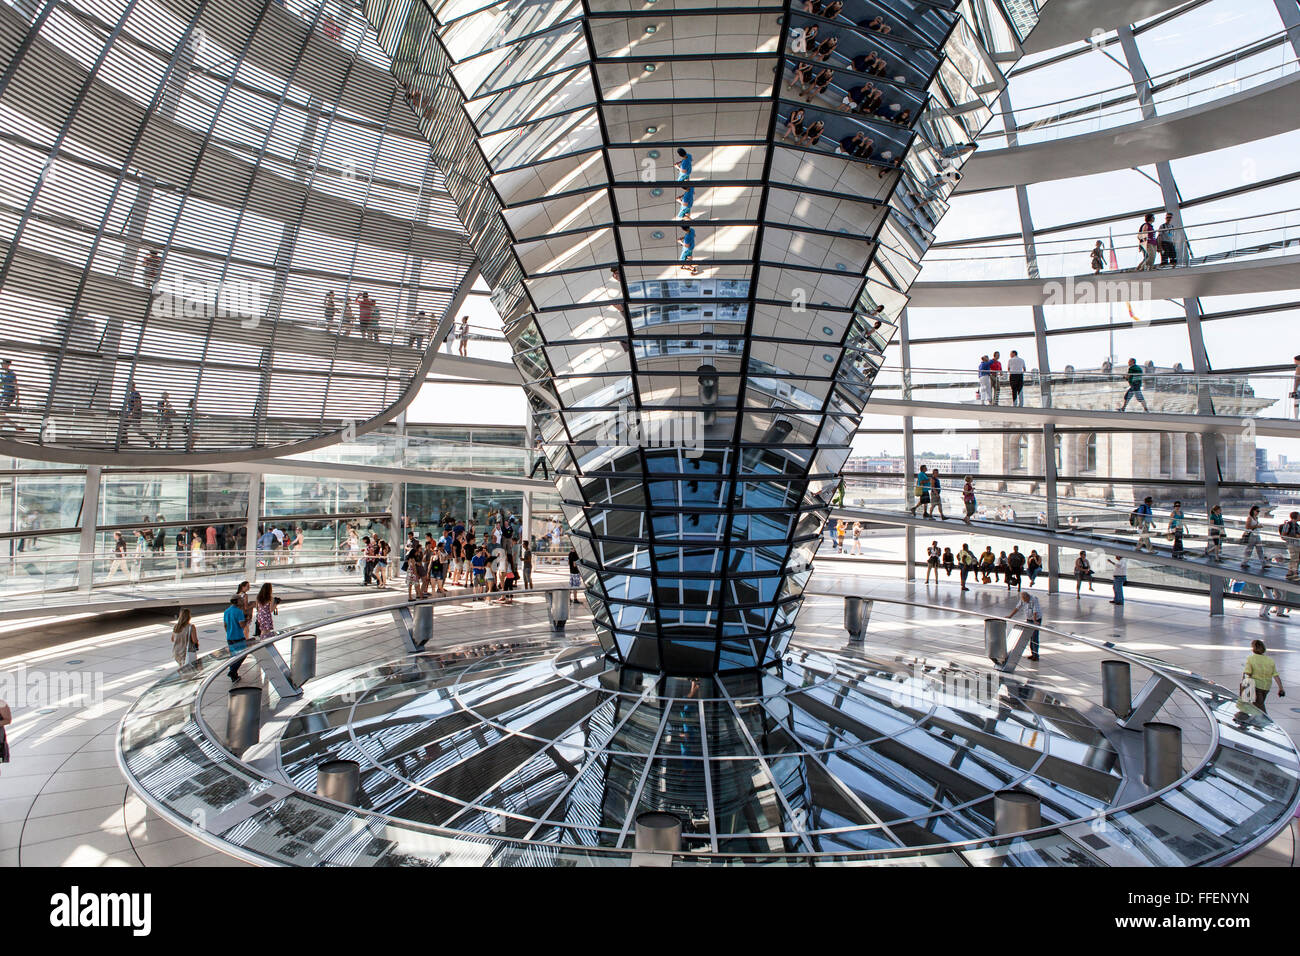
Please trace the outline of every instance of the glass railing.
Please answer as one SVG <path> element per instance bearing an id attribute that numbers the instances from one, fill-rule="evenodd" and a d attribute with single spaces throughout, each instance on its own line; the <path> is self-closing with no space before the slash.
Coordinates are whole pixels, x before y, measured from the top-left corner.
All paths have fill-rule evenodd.
<path id="1" fill-rule="evenodd" d="M 506 477 L 528 477 L 535 459 L 533 450 L 521 447 L 401 435 L 388 432 L 372 432 L 349 441 L 293 456 L 290 460 L 314 461 L 417 470 L 459 472 Z M 544 474 L 539 468 L 538 478 Z"/>
<path id="2" fill-rule="evenodd" d="M 948 521 L 936 525 L 936 534 L 956 532 L 962 535 L 992 537 L 1020 545 L 1027 554 L 1029 542 L 1016 539 L 1025 530 L 1052 533 L 1061 549 L 1089 552 L 1094 571 L 1101 580 L 1106 567 L 1101 551 L 1092 551 L 1089 545 L 1120 544 L 1166 558 L 1180 558 L 1180 564 L 1148 565 L 1146 572 L 1152 582 L 1169 582 L 1175 578 L 1204 587 L 1214 578 L 1234 580 L 1234 572 L 1247 557 L 1245 513 L 1225 514 L 1221 533 L 1211 534 L 1209 518 L 1203 511 L 1185 510 L 1177 522 L 1162 501 L 1144 522 L 1132 514 L 1137 506 L 1073 496 L 1067 491 L 1058 497 L 1056 525 L 1049 525 L 1044 495 L 1015 491 L 1016 477 L 974 479 L 977 507 L 970 526 L 961 523 L 963 474 L 943 474 L 943 509 Z M 870 522 L 874 516 L 903 512 L 899 502 L 916 503 L 911 486 L 892 476 L 849 475 L 845 476 L 844 504 L 831 512 L 834 517 Z M 1285 517 L 1264 511 L 1250 540 L 1248 569 L 1254 575 L 1275 580 L 1289 601 L 1300 598 L 1300 582 L 1286 580 L 1290 549 L 1277 530 Z M 1058 477 L 1058 489 L 1084 481 Z M 1061 572 L 1071 574 L 1072 562 L 1064 562 Z M 1042 479 L 1024 478 L 1026 484 L 1041 484 Z M 834 521 L 828 524 L 826 534 L 831 535 Z M 1180 539 L 1171 529 L 1182 528 Z M 1133 561 L 1141 565 L 1140 554 Z M 917 517 L 925 512 L 918 506 Z"/>
<path id="3" fill-rule="evenodd" d="M 130 708 L 119 727 L 118 760 L 133 789 L 164 818 L 201 840 L 250 862 L 301 865 L 626 866 L 637 863 L 634 849 L 550 843 L 423 824 L 331 801 L 272 778 L 232 753 L 206 718 L 205 698 L 231 662 L 224 648 L 172 673 L 146 691 Z M 1204 724 L 1209 742 L 1188 771 L 1170 786 L 1071 820 L 1010 837 L 973 839 L 927 847 L 899 847 L 861 852 L 749 853 L 684 852 L 671 855 L 671 865 L 822 865 L 891 862 L 939 865 L 1199 865 L 1230 862 L 1271 838 L 1295 810 L 1300 792 L 1300 760 L 1290 739 L 1261 710 L 1238 701 L 1235 693 L 1180 668 L 1045 626 L 1039 630 L 1048 646 L 1056 639 L 1084 645 L 1172 683 L 1183 724 Z M 332 651 L 343 644 L 355 653 L 355 620 L 384 613 L 373 607 L 285 630 L 257 647 L 284 643 L 300 633 L 314 633 L 320 649 L 312 694 L 341 693 L 373 667 Z M 520 607 L 543 628 L 542 603 L 523 600 Z M 282 700 L 271 683 L 267 702 L 274 711 Z M 986 615 L 944 609 L 959 617 L 979 619 Z"/>
<path id="4" fill-rule="evenodd" d="M 1037 274 L 1032 274 L 1023 243 L 973 243 L 933 246 L 926 255 L 918 282 L 938 282 L 1043 279 L 1099 275 L 1106 278 L 1123 272 L 1125 278 L 1108 286 L 1089 289 L 1086 299 L 1071 288 L 1060 288 L 1057 303 L 1050 302 L 1051 288 L 1045 290 L 1051 305 L 1110 303 L 1121 309 L 1126 303 L 1154 298 L 1142 282 L 1147 271 L 1213 264 L 1225 260 L 1265 258 L 1300 252 L 1300 209 L 1288 209 L 1233 219 L 1179 227 L 1170 240 L 1174 247 L 1173 261 L 1161 266 L 1166 257 L 1156 254 L 1151 270 L 1143 268 L 1144 261 L 1136 239 L 1138 223 L 1117 239 L 1109 234 L 1088 239 L 1036 240 L 1033 247 Z M 1092 255 L 1097 241 L 1103 241 L 1101 271 L 1093 270 Z M 1117 268 L 1110 267 L 1113 242 Z"/>
<path id="5" fill-rule="evenodd" d="M 1279 32 L 1227 57 L 1217 57 L 1151 78 L 1151 103 L 1158 116 L 1165 116 L 1208 103 L 1293 75 L 1300 67 L 1285 33 Z M 1097 132 L 1141 121 L 1144 115 L 1135 84 L 1131 82 L 1102 91 L 1030 107 L 1013 108 L 1011 125 L 1019 145 L 1027 145 Z M 978 138 L 983 149 L 995 149 L 1008 147 L 1007 114 L 996 114 L 988 132 Z"/>
<path id="6" fill-rule="evenodd" d="M 250 576 L 248 572 L 250 557 L 256 570 L 253 576 L 259 578 L 274 574 L 288 583 L 335 581 L 341 583 L 362 581 L 358 555 L 343 548 L 325 549 L 305 547 L 301 550 L 265 551 L 212 550 L 175 552 L 129 551 L 121 555 L 112 552 L 43 554 L 29 552 L 0 557 L 0 597 L 25 603 L 66 603 L 70 594 L 82 588 L 94 593 L 110 591 L 116 596 L 134 594 L 157 596 L 160 587 L 198 589 L 235 584 Z M 400 556 L 390 556 L 390 578 L 397 587 Z"/>
<path id="7" fill-rule="evenodd" d="M 1064 370 L 1044 375 L 1033 369 L 1023 372 L 1023 386 L 1018 404 L 1024 407 L 1106 412 L 1145 411 L 1162 414 L 1200 414 L 1201 394 L 1208 394 L 1212 414 L 1229 417 L 1288 420 L 1296 418 L 1293 390 L 1294 373 L 1239 373 L 1199 375 L 1187 370 L 1167 368 L 1142 368 L 1142 401 L 1130 396 L 1126 410 L 1124 399 L 1129 389 L 1126 366 L 1118 363 L 1109 369 L 1076 369 L 1068 365 Z M 989 374 L 984 384 L 978 369 L 955 369 L 883 367 L 877 378 L 873 395 L 882 398 L 986 406 L 989 419 L 997 419 L 998 409 L 1012 407 L 1014 400 L 1007 370 Z M 1043 385 L 1047 385 L 1051 404 L 1043 404 Z"/>

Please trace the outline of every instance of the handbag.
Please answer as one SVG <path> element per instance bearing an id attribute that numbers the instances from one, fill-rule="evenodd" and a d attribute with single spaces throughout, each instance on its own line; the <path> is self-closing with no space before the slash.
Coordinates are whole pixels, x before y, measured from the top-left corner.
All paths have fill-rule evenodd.
<path id="1" fill-rule="evenodd" d="M 1243 676 L 1241 684 L 1239 688 L 1239 701 L 1243 703 L 1254 704 L 1255 700 L 1255 688 L 1253 680 Z"/>

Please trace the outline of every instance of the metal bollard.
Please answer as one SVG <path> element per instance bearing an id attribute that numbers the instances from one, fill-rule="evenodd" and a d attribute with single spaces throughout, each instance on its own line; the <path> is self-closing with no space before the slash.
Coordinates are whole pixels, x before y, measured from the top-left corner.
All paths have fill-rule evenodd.
<path id="1" fill-rule="evenodd" d="M 1035 829 L 1041 827 L 1041 803 L 1039 797 L 1022 790 L 1001 790 L 994 793 L 994 832 L 996 836 L 1003 836 Z"/>
<path id="2" fill-rule="evenodd" d="M 323 762 L 318 765 L 316 789 L 317 795 L 342 803 L 355 805 L 360 784 L 360 765 L 356 760 L 336 759 Z"/>
<path id="3" fill-rule="evenodd" d="M 1132 710 L 1130 664 L 1121 660 L 1103 660 L 1101 664 L 1102 670 L 1102 704 L 1122 720 L 1130 715 Z"/>
<path id="4" fill-rule="evenodd" d="M 291 643 L 291 657 L 290 674 L 292 682 L 296 687 L 301 687 L 316 675 L 316 662 L 317 638 L 315 634 L 302 634 L 293 636 Z"/>
<path id="5" fill-rule="evenodd" d="M 863 641 L 869 620 L 873 602 L 860 597 L 846 597 L 844 611 L 844 626 L 849 635 L 850 641 L 856 643 Z"/>
<path id="6" fill-rule="evenodd" d="M 428 604 L 418 605 L 413 608 L 412 638 L 417 648 L 423 648 L 431 638 L 433 633 L 433 606 Z"/>
<path id="7" fill-rule="evenodd" d="M 636 834 L 636 850 L 641 851 L 676 853 L 681 851 L 682 841 L 682 825 L 680 820 L 672 814 L 663 812 L 648 811 L 638 814 L 635 820 Z"/>
<path id="8" fill-rule="evenodd" d="M 548 612 L 551 625 L 553 630 L 564 630 L 569 614 L 569 607 L 570 593 L 568 589 L 556 589 L 547 592 L 548 602 Z"/>
<path id="9" fill-rule="evenodd" d="M 1150 789 L 1158 790 L 1170 785 L 1182 776 L 1182 751 L 1181 728 L 1175 725 L 1159 722 L 1148 722 L 1143 724 L 1144 768 L 1143 780 Z"/>
<path id="10" fill-rule="evenodd" d="M 235 756 L 240 756 L 259 741 L 262 698 L 262 690 L 260 686 L 253 687 L 237 687 L 230 690 L 228 696 L 227 729 L 227 747 Z"/>
<path id="11" fill-rule="evenodd" d="M 1000 665 L 1006 662 L 1008 657 L 1007 642 L 1007 621 L 999 618 L 990 618 L 985 620 L 985 640 L 986 654 L 993 663 Z"/>

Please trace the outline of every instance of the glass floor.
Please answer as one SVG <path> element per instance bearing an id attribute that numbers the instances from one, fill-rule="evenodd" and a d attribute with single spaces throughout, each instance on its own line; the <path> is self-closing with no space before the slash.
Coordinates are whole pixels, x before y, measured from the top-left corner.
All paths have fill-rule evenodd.
<path id="1" fill-rule="evenodd" d="M 1123 783 L 1118 755 L 1102 734 L 1063 700 L 1018 698 L 992 674 L 945 665 L 913 668 L 795 648 L 777 673 L 697 679 L 659 677 L 610 665 L 595 644 L 558 638 L 511 645 L 474 646 L 377 664 L 345 675 L 288 721 L 280 741 L 280 766 L 293 785 L 311 792 L 319 762 L 354 758 L 363 768 L 358 808 L 466 834 L 575 847 L 632 848 L 636 818 L 642 811 L 667 811 L 682 820 L 684 851 L 755 854 L 855 853 L 985 840 L 993 834 L 992 792 L 1017 785 L 1040 796 L 1044 827 L 1090 817 L 1114 804 Z"/>

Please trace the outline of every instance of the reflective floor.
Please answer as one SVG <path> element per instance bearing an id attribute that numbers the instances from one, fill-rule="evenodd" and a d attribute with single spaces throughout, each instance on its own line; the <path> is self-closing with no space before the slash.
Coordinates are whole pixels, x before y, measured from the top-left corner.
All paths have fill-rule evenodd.
<path id="1" fill-rule="evenodd" d="M 989 673 L 955 665 L 910 669 L 895 661 L 854 660 L 809 649 L 794 648 L 779 673 L 711 679 L 661 678 L 609 666 L 594 645 L 547 641 L 510 648 L 474 648 L 412 660 L 396 660 L 365 670 L 288 722 L 281 746 L 282 766 L 295 785 L 313 790 L 317 763 L 340 756 L 363 763 L 361 808 L 464 832 L 581 846 L 632 847 L 635 816 L 647 810 L 669 811 L 684 821 L 684 847 L 727 853 L 836 853 L 968 841 L 992 835 L 992 792 L 1018 784 L 1041 796 L 1044 825 L 1089 816 L 1114 802 L 1122 783 L 1117 753 L 1089 721 L 1062 700 L 1021 700 Z"/>

